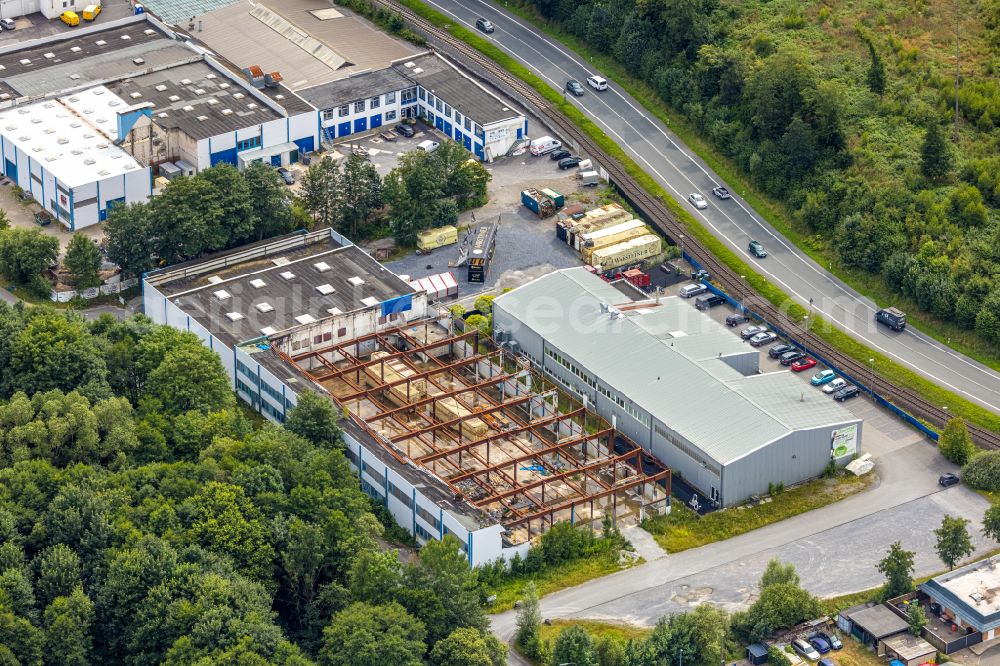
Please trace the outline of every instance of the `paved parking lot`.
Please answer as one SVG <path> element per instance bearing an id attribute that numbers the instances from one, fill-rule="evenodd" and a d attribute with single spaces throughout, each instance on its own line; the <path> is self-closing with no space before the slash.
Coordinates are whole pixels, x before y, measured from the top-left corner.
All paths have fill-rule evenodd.
<path id="1" fill-rule="evenodd" d="M 103 0 L 101 13 L 94 22 L 86 22 L 82 20 L 82 9 L 77 13 L 81 15 L 81 21 L 78 26 L 72 27 L 65 24 L 58 18 L 48 19 L 39 12 L 20 17 L 14 17 L 16 29 L 12 31 L 0 30 L 0 46 L 8 46 L 13 43 L 36 39 L 66 32 L 77 31 L 85 27 L 105 23 L 128 16 L 133 14 L 132 6 L 128 0 Z"/>

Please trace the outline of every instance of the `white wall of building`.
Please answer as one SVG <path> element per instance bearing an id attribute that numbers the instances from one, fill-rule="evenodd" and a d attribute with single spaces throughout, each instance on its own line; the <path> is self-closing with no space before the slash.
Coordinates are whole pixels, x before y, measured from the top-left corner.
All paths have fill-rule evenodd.
<path id="1" fill-rule="evenodd" d="M 299 146 L 316 150 L 319 146 L 318 132 L 315 112 L 310 111 L 285 118 L 280 118 L 261 124 L 214 136 L 198 141 L 195 166 L 201 171 L 223 160 L 239 167 L 239 155 L 247 153 L 270 149 L 299 141 L 295 148 L 299 154 L 293 156 L 287 148 L 280 152 L 281 165 L 286 165 L 300 158 L 302 151 Z"/>
<path id="2" fill-rule="evenodd" d="M 406 114 L 406 110 L 416 110 L 416 86 L 408 88 L 384 92 L 362 100 L 353 100 L 334 107 L 319 110 L 320 121 L 324 140 L 331 141 L 385 127 L 391 127 L 400 121 Z"/>

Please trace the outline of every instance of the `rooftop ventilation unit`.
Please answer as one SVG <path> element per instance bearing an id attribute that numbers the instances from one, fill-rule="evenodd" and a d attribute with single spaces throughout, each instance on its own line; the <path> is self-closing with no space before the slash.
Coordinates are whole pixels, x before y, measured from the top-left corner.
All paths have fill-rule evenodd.
<path id="1" fill-rule="evenodd" d="M 313 264 L 315 269 L 320 272 L 325 272 L 331 269 L 330 265 L 323 261 Z"/>
<path id="2" fill-rule="evenodd" d="M 136 57 L 131 61 L 136 65 L 141 65 L 145 63 L 144 59 L 140 57 Z"/>
<path id="3" fill-rule="evenodd" d="M 46 52 L 48 53 L 43 54 L 46 59 L 51 59 L 55 58 L 55 54 L 51 52 Z"/>
<path id="4" fill-rule="evenodd" d="M 238 312 L 227 312 L 226 316 L 229 320 L 235 322 L 244 319 L 244 315 Z"/>
<path id="5" fill-rule="evenodd" d="M 406 61 L 408 62 L 404 63 L 404 67 L 409 68 L 413 68 L 415 65 L 415 63 L 411 61 Z"/>
<path id="6" fill-rule="evenodd" d="M 219 101 L 218 100 L 214 98 L 211 98 L 207 100 L 207 103 L 210 105 L 215 105 L 219 103 Z"/>
<path id="7" fill-rule="evenodd" d="M 233 96 L 236 99 L 242 99 L 245 95 L 241 92 L 236 92 L 238 93 L 234 93 Z"/>
<path id="8" fill-rule="evenodd" d="M 31 60 L 26 58 L 25 59 L 21 59 L 19 62 L 23 65 L 29 65 L 31 64 Z"/>
<path id="9" fill-rule="evenodd" d="M 53 134 L 57 131 L 53 128 L 49 127 L 44 130 L 45 134 Z"/>
<path id="10" fill-rule="evenodd" d="M 176 95 L 172 95 L 168 97 L 169 101 L 174 102 L 180 101 L 180 97 Z"/>
<path id="11" fill-rule="evenodd" d="M 76 155 L 82 155 L 83 153 L 84 152 L 80 149 L 73 149 L 72 151 L 71 149 L 71 154 Z"/>
<path id="12" fill-rule="evenodd" d="M 201 88 L 196 88 L 194 91 L 195 94 L 200 95 L 201 95 L 205 94 L 205 90 Z"/>
<path id="13" fill-rule="evenodd" d="M 68 138 L 62 137 L 57 138 L 57 143 L 61 145 L 65 145 L 69 143 L 70 142 Z"/>
<path id="14" fill-rule="evenodd" d="M 84 160 L 84 164 L 88 165 L 92 165 L 96 164 L 96 160 L 92 158 L 87 158 Z"/>
<path id="15" fill-rule="evenodd" d="M 274 96 L 276 100 L 281 100 L 285 99 L 285 96 L 282 94 L 278 94 Z"/>
<path id="16" fill-rule="evenodd" d="M 258 278 L 250 281 L 249 284 L 256 289 L 262 288 L 262 287 L 266 286 L 266 282 L 263 280 Z"/>
<path id="17" fill-rule="evenodd" d="M 328 295 L 334 293 L 336 289 L 329 284 L 324 284 L 316 287 L 317 291 L 318 291 L 323 295 Z"/>
<path id="18" fill-rule="evenodd" d="M 156 31 L 152 29 L 148 28 L 142 32 L 148 36 L 156 33 Z"/>
<path id="19" fill-rule="evenodd" d="M 290 280 L 294 278 L 295 274 L 290 271 L 286 271 L 281 273 L 280 274 L 281 277 L 286 280 Z"/>
<path id="20" fill-rule="evenodd" d="M 257 88 L 263 88 L 265 84 L 263 71 L 258 65 L 253 65 L 242 70 L 250 83 Z"/>
<path id="21" fill-rule="evenodd" d="M 131 40 L 131 36 L 126 34 L 121 36 L 121 40 L 126 41 L 127 41 Z"/>
<path id="22" fill-rule="evenodd" d="M 265 74 L 264 78 L 265 86 L 269 88 L 277 88 L 283 79 L 283 78 L 280 72 L 276 71 L 268 74 Z"/>
<path id="23" fill-rule="evenodd" d="M 180 81 L 181 84 L 186 86 L 191 84 L 193 82 L 189 79 L 185 78 Z"/>
<path id="24" fill-rule="evenodd" d="M 268 336 L 272 335 L 277 331 L 273 327 L 267 326 L 262 328 L 261 327 L 260 331 L 263 335 Z"/>
<path id="25" fill-rule="evenodd" d="M 424 71 L 422 68 L 416 67 L 418 68 L 413 69 L 413 73 L 415 74 L 419 74 L 423 72 Z"/>
<path id="26" fill-rule="evenodd" d="M 357 276 L 353 276 L 347 280 L 351 285 L 356 286 L 360 286 L 365 284 L 365 281 L 361 278 Z"/>
<path id="27" fill-rule="evenodd" d="M 221 277 L 217 275 L 213 275 L 208 278 L 208 282 L 211 284 L 218 284 L 224 281 L 225 280 Z"/>
<path id="28" fill-rule="evenodd" d="M 72 46 L 70 50 L 75 53 L 79 52 L 82 50 L 81 47 L 77 46 Z"/>
<path id="29" fill-rule="evenodd" d="M 196 117 L 198 120 L 203 122 L 207 120 L 208 120 L 208 116 L 202 115 L 200 115 Z"/>
<path id="30" fill-rule="evenodd" d="M 104 176 L 109 176 L 111 172 L 105 169 L 101 169 L 99 172 L 99 175 Z"/>
<path id="31" fill-rule="evenodd" d="M 316 320 L 312 315 L 308 314 L 305 314 L 294 317 L 296 321 L 301 324 L 307 324 L 315 322 Z"/>
<path id="32" fill-rule="evenodd" d="M 138 99 L 142 97 L 142 94 L 139 92 L 132 92 L 129 96 L 133 99 Z"/>
<path id="33" fill-rule="evenodd" d="M 212 293 L 219 300 L 225 300 L 230 299 L 231 295 L 228 291 L 224 290 L 218 290 Z"/>
<path id="34" fill-rule="evenodd" d="M 231 87 L 229 83 L 223 82 L 219 84 L 219 88 L 222 89 L 227 89 L 230 87 Z"/>
<path id="35" fill-rule="evenodd" d="M 205 78 L 211 80 L 217 78 L 216 74 L 212 73 L 208 73 Z"/>
<path id="36" fill-rule="evenodd" d="M 73 128 L 79 128 L 82 126 L 80 122 L 74 121 L 75 122 L 71 122 L 70 125 Z"/>
<path id="37" fill-rule="evenodd" d="M 187 105 L 183 107 L 183 110 L 186 112 L 192 112 L 194 111 L 194 107 L 190 105 Z"/>
<path id="38" fill-rule="evenodd" d="M 222 109 L 221 113 L 226 116 L 230 115 L 233 113 L 231 109 L 225 108 L 227 109 Z"/>
<path id="39" fill-rule="evenodd" d="M 247 106 L 248 108 L 252 110 L 258 108 L 258 105 L 255 103 L 249 103 Z"/>
<path id="40" fill-rule="evenodd" d="M 71 81 L 72 80 L 78 80 L 81 78 L 82 78 L 80 74 L 76 73 L 72 73 L 74 74 L 70 74 Z"/>
<path id="41" fill-rule="evenodd" d="M 167 90 L 167 86 L 163 84 L 159 84 L 155 86 L 155 89 L 160 92 L 163 92 Z"/>
<path id="42" fill-rule="evenodd" d="M 107 44 L 108 43 L 104 40 L 98 40 L 94 43 L 98 46 L 103 46 Z"/>
<path id="43" fill-rule="evenodd" d="M 263 313 L 268 313 L 273 311 L 274 309 L 272 305 L 266 302 L 255 305 L 256 309 Z"/>

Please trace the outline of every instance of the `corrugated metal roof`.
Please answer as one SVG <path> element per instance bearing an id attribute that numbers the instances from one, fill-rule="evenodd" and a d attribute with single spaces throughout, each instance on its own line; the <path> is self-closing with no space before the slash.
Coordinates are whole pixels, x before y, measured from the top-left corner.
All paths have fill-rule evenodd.
<path id="1" fill-rule="evenodd" d="M 725 362 L 726 358 L 756 352 L 715 321 L 673 297 L 661 298 L 659 305 L 623 311 L 617 319 L 601 311 L 601 304 L 622 305 L 622 294 L 582 267 L 553 272 L 496 299 L 496 306 L 520 320 L 619 393 L 652 414 L 700 448 L 708 456 L 723 466 L 798 428 L 856 421 L 856 417 L 826 396 L 806 392 L 809 398 L 801 403 L 802 384 L 787 372 L 746 378 Z"/>

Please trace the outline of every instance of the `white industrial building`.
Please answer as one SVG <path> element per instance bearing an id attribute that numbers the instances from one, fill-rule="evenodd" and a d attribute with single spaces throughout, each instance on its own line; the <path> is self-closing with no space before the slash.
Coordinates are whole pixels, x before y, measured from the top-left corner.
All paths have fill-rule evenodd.
<path id="1" fill-rule="evenodd" d="M 117 145 L 120 113 L 140 113 L 104 86 L 97 86 L 72 95 L 7 109 L 0 113 L 0 163 L 6 176 L 35 199 L 58 220 L 72 230 L 88 226 L 106 218 L 108 209 L 117 203 L 144 201 L 151 193 L 150 171 Z"/>
<path id="2" fill-rule="evenodd" d="M 760 374 L 759 350 L 746 344 L 725 327 L 675 297 L 654 299 L 623 281 L 608 284 L 582 267 L 553 272 L 497 298 L 493 304 L 494 332 L 497 340 L 527 355 L 532 363 L 582 399 L 629 437 L 659 458 L 707 499 L 727 508 L 768 491 L 771 484 L 791 485 L 820 475 L 831 459 L 845 465 L 860 448 L 862 420 L 820 390 L 805 385 L 786 370 Z"/>
<path id="3" fill-rule="evenodd" d="M 0 138 L 2 171 L 72 230 L 105 220 L 110 205 L 145 201 L 153 191 L 157 176 L 189 175 L 224 161 L 240 168 L 255 160 L 278 166 L 296 162 L 301 154 L 315 150 L 320 140 L 316 109 L 276 81 L 252 81 L 145 13 L 0 48 Z"/>

